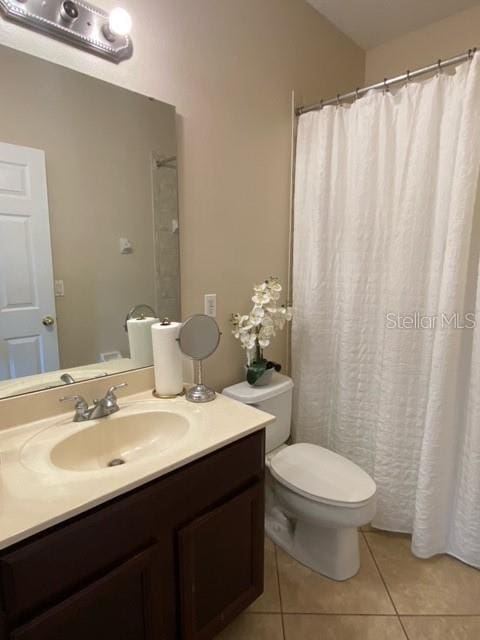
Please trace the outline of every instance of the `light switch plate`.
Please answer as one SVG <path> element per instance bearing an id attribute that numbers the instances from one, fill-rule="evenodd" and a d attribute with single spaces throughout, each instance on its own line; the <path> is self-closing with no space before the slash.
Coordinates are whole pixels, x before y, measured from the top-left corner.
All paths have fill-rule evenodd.
<path id="1" fill-rule="evenodd" d="M 65 295 L 64 288 L 64 281 L 62 280 L 55 280 L 54 283 L 54 292 L 56 297 L 62 297 Z"/>
<path id="2" fill-rule="evenodd" d="M 204 299 L 204 311 L 205 315 L 215 318 L 217 314 L 217 307 L 216 294 L 205 294 Z"/>
<path id="3" fill-rule="evenodd" d="M 120 254 L 129 254 L 133 253 L 133 246 L 131 241 L 127 238 L 120 238 L 119 241 Z"/>

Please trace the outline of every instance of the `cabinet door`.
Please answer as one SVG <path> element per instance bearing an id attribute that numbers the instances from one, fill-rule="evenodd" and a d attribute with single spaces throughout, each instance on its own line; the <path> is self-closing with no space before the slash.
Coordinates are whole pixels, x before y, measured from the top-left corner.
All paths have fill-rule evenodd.
<path id="1" fill-rule="evenodd" d="M 159 616 L 161 608 L 155 593 L 154 567 L 156 554 L 153 546 L 129 560 L 105 576 L 11 633 L 9 637 L 14 640 L 159 640 L 161 636 Z"/>
<path id="2" fill-rule="evenodd" d="M 263 592 L 264 507 L 264 494 L 263 481 L 258 483 L 214 510 L 198 518 L 179 531 L 179 547 L 182 635 L 184 640 L 204 640 L 211 638 Z"/>

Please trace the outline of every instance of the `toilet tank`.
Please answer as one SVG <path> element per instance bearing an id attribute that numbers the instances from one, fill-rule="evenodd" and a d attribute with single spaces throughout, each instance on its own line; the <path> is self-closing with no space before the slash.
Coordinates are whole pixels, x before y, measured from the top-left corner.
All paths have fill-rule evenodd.
<path id="1" fill-rule="evenodd" d="M 223 390 L 223 394 L 238 401 L 248 404 L 275 416 L 277 420 L 266 426 L 266 452 L 269 452 L 286 442 L 290 435 L 292 406 L 293 382 L 289 377 L 274 372 L 271 384 L 264 386 L 251 386 L 246 381 L 228 387 Z"/>

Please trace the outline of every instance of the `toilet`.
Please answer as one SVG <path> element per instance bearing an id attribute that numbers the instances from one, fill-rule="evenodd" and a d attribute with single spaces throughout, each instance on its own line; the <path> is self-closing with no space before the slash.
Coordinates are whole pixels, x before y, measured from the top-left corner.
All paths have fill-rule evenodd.
<path id="1" fill-rule="evenodd" d="M 274 415 L 277 419 L 266 427 L 266 533 L 274 542 L 301 563 L 321 574 L 335 580 L 347 580 L 358 572 L 360 565 L 358 527 L 365 525 L 373 519 L 376 509 L 376 485 L 372 478 L 358 466 L 344 457 L 317 445 L 304 443 L 285 445 L 291 433 L 291 421 L 293 382 L 289 377 L 274 373 L 271 385 L 261 387 L 252 387 L 245 381 L 222 390 L 224 395 Z"/>

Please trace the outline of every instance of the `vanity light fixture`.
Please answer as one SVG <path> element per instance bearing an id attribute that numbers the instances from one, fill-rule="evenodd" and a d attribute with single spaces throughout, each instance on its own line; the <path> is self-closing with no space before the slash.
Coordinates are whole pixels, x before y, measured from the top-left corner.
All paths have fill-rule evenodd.
<path id="1" fill-rule="evenodd" d="M 0 11 L 6 19 L 14 21 L 22 25 L 51 36 L 96 54 L 116 63 L 131 57 L 133 52 L 132 42 L 129 34 L 133 23 L 129 14 L 125 9 L 117 7 L 109 13 L 87 2 L 72 0 L 0 0 Z"/>

